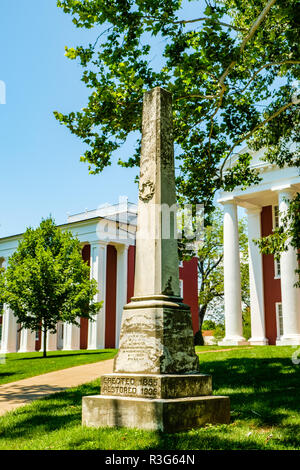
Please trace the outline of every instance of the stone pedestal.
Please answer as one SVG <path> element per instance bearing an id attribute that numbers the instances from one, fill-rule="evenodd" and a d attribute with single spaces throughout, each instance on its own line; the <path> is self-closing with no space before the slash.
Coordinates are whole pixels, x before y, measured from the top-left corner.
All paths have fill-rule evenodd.
<path id="1" fill-rule="evenodd" d="M 102 376 L 101 381 L 101 395 L 83 397 L 83 425 L 95 427 L 107 427 L 122 426 L 149 430 L 164 431 L 169 433 L 184 431 L 207 424 L 228 423 L 230 416 L 230 405 L 228 397 L 212 396 L 212 376 L 197 373 L 191 374 L 118 374 L 114 373 Z"/>
<path id="2" fill-rule="evenodd" d="M 162 295 L 149 298 L 132 298 L 131 302 L 125 306 L 123 311 L 119 350 L 114 362 L 114 372 L 118 373 L 161 374 L 195 373 L 199 371 L 199 361 L 195 352 L 190 308 L 182 303 L 182 299 Z"/>
<path id="3" fill-rule="evenodd" d="M 83 397 L 82 421 L 85 426 L 99 427 L 106 426 L 111 427 L 118 426 L 170 432 L 183 431 L 209 423 L 228 423 L 230 418 L 229 398 L 212 396 L 212 382 L 210 376 L 200 374 L 199 360 L 195 352 L 190 308 L 182 302 L 180 295 L 179 280 L 178 243 L 176 237 L 176 217 L 171 212 L 176 204 L 174 158 L 173 149 L 171 95 L 160 88 L 156 88 L 144 95 L 142 140 L 137 231 L 136 240 L 136 258 L 134 296 L 124 308 L 122 318 L 119 347 L 119 351 L 114 362 L 114 373 L 101 377 L 101 395 Z M 164 227 L 167 219 L 170 224 L 169 231 Z"/>
<path id="4" fill-rule="evenodd" d="M 230 405 L 228 397 L 212 396 L 212 377 L 199 373 L 199 361 L 194 348 L 190 308 L 176 299 L 165 300 L 162 295 L 160 299 L 132 299 L 131 303 L 124 307 L 119 352 L 114 361 L 114 373 L 101 376 L 101 395 L 83 397 L 83 425 L 94 427 L 111 427 L 120 426 L 150 430 L 158 430 L 171 433 L 183 431 L 206 424 L 229 423 L 230 417 Z"/>
<path id="5" fill-rule="evenodd" d="M 185 431 L 202 426 L 208 423 L 212 424 L 229 423 L 230 407 L 228 397 L 217 397 L 213 396 L 197 397 L 191 397 L 172 399 L 151 399 L 124 397 L 122 399 L 110 396 L 97 396 L 83 397 L 83 424 L 92 427 L 120 427 L 137 428 L 152 431 L 161 431 L 169 433 Z"/>

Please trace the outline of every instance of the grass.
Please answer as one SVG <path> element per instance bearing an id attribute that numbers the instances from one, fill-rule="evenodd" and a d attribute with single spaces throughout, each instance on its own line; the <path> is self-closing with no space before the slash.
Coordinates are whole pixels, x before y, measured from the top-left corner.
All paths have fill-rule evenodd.
<path id="1" fill-rule="evenodd" d="M 112 349 L 107 349 L 105 350 L 90 350 L 68 351 L 56 351 L 48 352 L 46 358 L 42 357 L 43 352 L 23 353 L 9 353 L 4 356 L 4 360 L 0 361 L 0 385 L 11 382 L 58 370 L 90 363 L 94 363 L 100 361 L 113 358 L 118 350 Z"/>
<path id="2" fill-rule="evenodd" d="M 208 426 L 177 434 L 167 434 L 143 431 L 134 429 L 110 428 L 93 429 L 81 426 L 81 406 L 82 396 L 99 393 L 99 380 L 40 400 L 7 414 L 0 419 L 0 449 L 69 450 L 107 449 L 118 450 L 228 450 L 239 449 L 248 450 L 252 449 L 263 450 L 289 450 L 300 449 L 300 413 L 299 400 L 300 366 L 293 363 L 291 358 L 296 349 L 290 347 L 259 347 L 243 348 L 235 347 L 230 351 L 214 352 L 215 348 L 199 356 L 202 372 L 212 374 L 214 394 L 230 396 L 231 406 L 231 421 L 229 425 Z M 196 347 L 196 351 L 202 351 L 201 347 Z"/>

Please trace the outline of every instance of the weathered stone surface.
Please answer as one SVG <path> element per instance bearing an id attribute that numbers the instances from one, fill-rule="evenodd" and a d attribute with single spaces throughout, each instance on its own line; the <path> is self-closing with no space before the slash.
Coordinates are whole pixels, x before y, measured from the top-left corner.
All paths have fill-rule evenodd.
<path id="1" fill-rule="evenodd" d="M 140 169 L 138 213 L 136 240 L 136 261 L 134 295 L 138 297 L 160 295 L 164 293 L 179 297 L 178 244 L 174 217 L 170 216 L 172 229 L 168 237 L 164 237 L 163 229 L 166 216 L 162 217 L 160 211 L 176 206 L 175 174 L 174 163 L 172 113 L 172 98 L 170 93 L 158 87 L 144 94 L 143 111 L 142 138 Z"/>
<path id="2" fill-rule="evenodd" d="M 162 431 L 170 433 L 183 431 L 202 426 L 209 423 L 214 424 L 227 424 L 230 420 L 230 403 L 228 397 L 218 397 L 214 396 L 183 398 L 175 399 L 150 399 L 124 397 L 120 398 L 114 398 L 110 396 L 96 396 L 83 397 L 83 405 L 82 409 L 83 417 L 83 425 L 91 427 L 123 427 Z"/>
<path id="3" fill-rule="evenodd" d="M 212 394 L 212 380 L 211 376 L 203 374 L 169 375 L 158 375 L 118 374 L 114 373 L 105 375 L 101 377 L 101 395 L 118 396 L 142 398 L 178 398 L 202 396 L 206 396 Z"/>
<path id="4" fill-rule="evenodd" d="M 179 284 L 179 275 L 178 244 L 176 228 L 176 221 L 174 213 L 160 214 L 161 208 L 173 208 L 176 204 L 172 118 L 172 98 L 169 92 L 158 87 L 144 94 L 142 140 L 140 171 L 138 215 L 136 242 L 136 253 L 134 295 L 129 304 L 124 307 L 121 326 L 119 350 L 114 363 L 114 372 L 121 373 L 172 374 L 199 372 L 199 361 L 194 349 L 194 341 L 190 308 L 181 302 Z M 164 232 L 164 223 L 167 219 L 169 227 L 168 236 Z"/>
<path id="5" fill-rule="evenodd" d="M 199 361 L 195 351 L 190 308 L 180 299 L 179 277 L 178 244 L 176 230 L 176 215 L 172 211 L 162 213 L 163 208 L 171 209 L 176 205 L 171 94 L 160 88 L 156 88 L 144 94 L 142 141 L 140 172 L 134 295 L 130 303 L 124 306 L 120 336 L 119 351 L 114 361 L 114 373 L 102 377 L 101 395 L 83 397 L 82 421 L 84 425 L 97 427 L 106 426 L 120 426 L 171 432 L 183 431 L 209 423 L 228 423 L 230 417 L 229 398 L 212 396 L 211 377 L 199 374 Z M 167 219 L 169 231 L 166 237 L 164 223 Z"/>
<path id="6" fill-rule="evenodd" d="M 150 305 L 156 305 L 152 302 L 149 306 L 141 308 L 128 308 L 124 309 L 122 319 L 122 325 L 120 337 L 119 350 L 114 362 L 114 372 L 123 373 L 130 373 L 161 374 L 199 372 L 199 360 L 195 353 L 190 309 L 186 306 L 175 308 L 170 306 L 166 307 L 155 307 Z"/>

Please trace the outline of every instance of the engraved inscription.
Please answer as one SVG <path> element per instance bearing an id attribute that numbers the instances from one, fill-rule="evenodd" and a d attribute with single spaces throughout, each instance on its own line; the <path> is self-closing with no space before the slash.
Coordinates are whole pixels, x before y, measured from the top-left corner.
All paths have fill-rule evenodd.
<path id="1" fill-rule="evenodd" d="M 129 323 L 126 327 L 127 331 L 126 335 L 120 338 L 120 347 L 119 356 L 122 357 L 122 361 L 126 361 L 127 363 L 131 361 L 135 362 L 138 361 L 142 363 L 149 361 L 149 356 L 151 356 L 151 345 L 146 346 L 147 339 L 144 335 L 138 334 L 134 332 L 128 330 L 133 327 Z"/>

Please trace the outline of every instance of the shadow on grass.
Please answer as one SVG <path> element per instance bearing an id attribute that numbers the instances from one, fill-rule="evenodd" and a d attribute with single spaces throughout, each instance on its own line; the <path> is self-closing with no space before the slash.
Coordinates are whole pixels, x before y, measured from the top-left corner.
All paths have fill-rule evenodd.
<path id="1" fill-rule="evenodd" d="M 110 355 L 114 354 L 114 350 L 107 350 L 109 351 L 104 351 L 86 352 L 82 352 L 71 354 L 58 354 L 48 355 L 45 357 L 42 356 L 42 352 L 40 356 L 26 357 L 22 357 L 14 359 L 14 360 L 18 360 L 22 361 L 40 359 L 45 359 L 61 358 L 83 356 L 90 356 L 88 357 L 97 356 Z"/>
<path id="2" fill-rule="evenodd" d="M 77 388 L 58 393 L 51 394 L 51 396 L 45 397 L 36 402 L 31 405 L 20 408 L 11 413 L 9 423 L 6 427 L 2 425 L 8 414 L 0 418 L 0 439 L 17 439 L 22 437 L 28 439 L 63 428 L 71 428 L 73 424 L 81 424 L 81 410 L 82 396 L 89 394 L 95 394 L 99 393 L 99 384 L 83 385 Z"/>
<path id="3" fill-rule="evenodd" d="M 231 401 L 231 410 L 233 410 L 233 416 L 245 419 L 251 419 L 255 418 L 256 424 L 260 426 L 271 425 L 280 425 L 289 414 L 291 412 L 299 412 L 300 368 L 294 365 L 290 359 L 286 358 L 231 358 L 225 360 L 213 362 L 206 362 L 201 364 L 201 371 L 212 375 L 213 379 L 213 386 L 214 394 L 223 393 L 228 393 Z"/>
<path id="4" fill-rule="evenodd" d="M 0 373 L 0 380 L 6 377 L 8 377 L 16 374 L 15 370 L 14 372 L 8 372 Z"/>
<path id="5" fill-rule="evenodd" d="M 227 449 L 267 449 L 271 445 L 283 449 L 290 447 L 296 449 L 300 447 L 299 423 L 299 399 L 300 367 L 293 365 L 290 358 L 272 358 L 227 358 L 220 360 L 201 363 L 201 372 L 211 374 L 213 378 L 213 386 L 214 394 L 221 394 L 230 396 L 232 415 L 230 425 L 210 426 L 185 433 L 169 434 L 117 428 L 110 429 L 104 428 L 91 431 L 84 428 L 75 438 L 70 430 L 70 436 L 66 436 L 67 448 L 72 449 L 88 448 L 107 449 L 107 442 L 116 442 L 114 450 L 127 448 L 141 450 L 166 449 L 170 450 Z M 67 434 L 71 426 L 81 426 L 81 412 L 82 396 L 99 394 L 99 384 L 93 383 L 61 393 L 52 395 L 47 399 L 39 401 L 30 413 L 25 409 L 16 411 L 13 422 L 5 428 L 0 424 L 0 438 L 15 439 L 22 437 L 27 439 L 64 428 Z M 245 439 L 245 434 L 251 427 L 258 432 L 271 432 L 273 428 L 280 431 L 269 445 L 268 439 Z M 128 444 L 126 448 L 126 440 L 120 440 L 126 432 Z"/>

